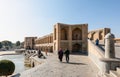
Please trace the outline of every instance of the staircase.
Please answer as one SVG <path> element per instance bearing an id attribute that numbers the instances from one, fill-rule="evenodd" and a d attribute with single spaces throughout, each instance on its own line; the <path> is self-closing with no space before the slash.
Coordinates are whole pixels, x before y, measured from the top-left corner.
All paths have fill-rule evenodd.
<path id="1" fill-rule="evenodd" d="M 120 66 L 119 68 L 118 66 L 116 71 L 110 70 L 110 74 L 105 74 L 104 77 L 120 77 Z"/>

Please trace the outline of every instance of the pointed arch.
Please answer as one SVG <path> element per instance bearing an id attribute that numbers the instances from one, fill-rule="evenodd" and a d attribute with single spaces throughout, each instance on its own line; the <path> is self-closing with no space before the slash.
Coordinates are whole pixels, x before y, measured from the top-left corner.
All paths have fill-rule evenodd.
<path id="1" fill-rule="evenodd" d="M 56 40 L 56 28 L 54 28 L 54 40 Z"/>
<path id="2" fill-rule="evenodd" d="M 95 40 L 95 37 L 94 39 L 95 35 L 95 33 L 94 31 L 91 35 L 91 40 Z"/>
<path id="3" fill-rule="evenodd" d="M 72 40 L 82 40 L 82 33 L 81 29 L 77 28 L 75 28 L 72 32 Z"/>
<path id="4" fill-rule="evenodd" d="M 101 30 L 99 33 L 99 40 L 103 40 L 103 32 Z"/>
<path id="5" fill-rule="evenodd" d="M 68 37 L 67 33 L 67 30 L 64 28 L 62 28 L 61 31 L 61 40 L 67 40 L 67 35 Z"/>

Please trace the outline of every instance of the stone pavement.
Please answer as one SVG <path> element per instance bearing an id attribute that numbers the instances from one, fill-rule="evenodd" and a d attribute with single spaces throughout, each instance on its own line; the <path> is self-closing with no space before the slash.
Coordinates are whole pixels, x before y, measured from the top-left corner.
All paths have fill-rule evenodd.
<path id="1" fill-rule="evenodd" d="M 27 72 L 20 73 L 20 77 L 96 77 L 96 74 L 99 72 L 97 67 L 96 66 L 88 57 L 89 56 L 81 55 L 70 55 L 70 61 L 71 62 L 67 63 L 66 64 L 65 57 L 63 58 L 63 62 L 59 62 L 57 55 L 53 54 L 51 54 L 47 56 L 47 58 L 44 63 L 35 67 L 31 69 L 26 71 Z"/>

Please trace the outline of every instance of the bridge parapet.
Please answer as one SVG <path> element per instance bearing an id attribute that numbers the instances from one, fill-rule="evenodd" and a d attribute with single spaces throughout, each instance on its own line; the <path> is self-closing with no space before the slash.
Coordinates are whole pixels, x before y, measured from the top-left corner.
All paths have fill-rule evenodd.
<path id="1" fill-rule="evenodd" d="M 88 48 L 89 54 L 88 52 L 90 59 L 91 57 L 91 59 L 97 66 L 100 70 L 101 74 L 102 75 L 106 73 L 109 73 L 110 70 L 116 70 L 116 67 L 120 67 L 120 59 L 116 58 L 115 57 L 115 50 L 114 46 L 115 48 L 114 41 L 114 35 L 110 33 L 108 33 L 105 38 L 105 50 L 104 52 L 101 48 L 100 50 L 100 47 L 96 45 L 90 40 L 88 40 Z"/>

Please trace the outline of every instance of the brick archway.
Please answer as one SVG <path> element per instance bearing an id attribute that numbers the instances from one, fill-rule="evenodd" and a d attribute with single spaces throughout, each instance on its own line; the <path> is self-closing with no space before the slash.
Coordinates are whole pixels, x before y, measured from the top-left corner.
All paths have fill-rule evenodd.
<path id="1" fill-rule="evenodd" d="M 82 45 L 78 44 L 80 43 L 76 43 L 72 45 L 72 52 L 78 52 L 82 51 Z"/>
<path id="2" fill-rule="evenodd" d="M 75 28 L 72 32 L 72 40 L 82 40 L 82 33 L 81 29 L 77 28 Z"/>
<path id="3" fill-rule="evenodd" d="M 61 40 L 67 40 L 67 34 L 68 36 L 67 31 L 65 28 L 64 28 L 62 28 L 61 31 Z"/>

